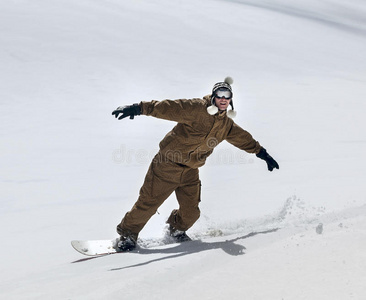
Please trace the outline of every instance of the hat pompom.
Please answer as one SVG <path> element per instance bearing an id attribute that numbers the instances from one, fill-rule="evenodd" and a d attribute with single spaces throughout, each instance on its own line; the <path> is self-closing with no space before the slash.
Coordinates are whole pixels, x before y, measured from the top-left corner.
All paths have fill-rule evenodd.
<path id="1" fill-rule="evenodd" d="M 228 110 L 227 112 L 227 116 L 232 119 L 236 117 L 236 111 L 232 110 Z"/>
<path id="2" fill-rule="evenodd" d="M 214 105 L 210 105 L 212 106 L 207 107 L 207 111 L 210 115 L 214 115 L 218 112 L 218 108 Z"/>
<path id="3" fill-rule="evenodd" d="M 229 76 L 225 78 L 224 82 L 230 85 L 234 84 L 233 83 L 233 78 Z"/>

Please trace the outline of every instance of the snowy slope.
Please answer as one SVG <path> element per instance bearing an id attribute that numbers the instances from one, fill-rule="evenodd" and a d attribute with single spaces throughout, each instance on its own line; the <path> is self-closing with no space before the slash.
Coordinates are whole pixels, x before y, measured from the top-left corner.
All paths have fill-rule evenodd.
<path id="1" fill-rule="evenodd" d="M 0 290 L 0 299 L 104 299 L 111 296 L 122 299 L 138 295 L 142 299 L 161 299 L 171 297 L 183 299 L 364 299 L 366 295 L 365 235 L 366 221 L 365 153 L 366 43 L 366 4 L 360 0 L 299 1 L 281 0 L 259 0 L 147 1 L 87 0 L 77 1 L 5 0 L 0 2 L 0 170 L 0 232 L 2 236 Z M 250 132 L 280 163 L 280 171 L 270 173 L 263 162 L 222 142 L 200 171 L 202 186 L 201 218 L 189 232 L 195 240 L 192 244 L 157 247 L 138 254 L 117 255 L 71 264 L 82 257 L 69 246 L 72 239 L 100 239 L 116 237 L 115 226 L 134 203 L 151 159 L 158 149 L 158 142 L 175 123 L 142 116 L 133 120 L 116 121 L 110 114 L 115 107 L 144 100 L 201 97 L 210 93 L 213 84 L 228 75 L 234 78 L 234 98 L 237 115 L 236 122 Z M 177 203 L 172 195 L 141 233 L 141 238 L 150 245 L 162 237 L 165 220 Z M 315 228 L 323 223 L 323 234 L 317 234 Z M 184 291 L 175 291 L 183 283 Z"/>

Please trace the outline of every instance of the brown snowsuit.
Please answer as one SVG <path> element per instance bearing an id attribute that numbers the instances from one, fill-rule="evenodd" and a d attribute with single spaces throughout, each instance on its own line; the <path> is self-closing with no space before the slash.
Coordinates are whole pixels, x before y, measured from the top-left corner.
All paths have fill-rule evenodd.
<path id="1" fill-rule="evenodd" d="M 200 184 L 198 168 L 204 165 L 206 159 L 218 144 L 224 140 L 249 153 L 258 153 L 261 147 L 259 143 L 252 138 L 251 134 L 244 130 L 227 117 L 226 112 L 220 112 L 211 116 L 207 111 L 207 107 L 211 104 L 209 95 L 201 99 L 187 99 L 141 102 L 140 105 L 142 114 L 168 120 L 179 122 L 164 138 L 159 145 L 160 150 L 153 160 L 146 175 L 144 183 L 140 190 L 139 198 L 131 210 L 125 216 L 117 228 L 117 232 L 122 235 L 131 235 L 136 241 L 140 231 L 162 203 L 166 200 L 174 190 L 179 204 L 179 209 L 173 211 L 166 222 L 178 230 L 185 231 L 191 227 L 200 216 L 199 204 L 200 200 Z"/>

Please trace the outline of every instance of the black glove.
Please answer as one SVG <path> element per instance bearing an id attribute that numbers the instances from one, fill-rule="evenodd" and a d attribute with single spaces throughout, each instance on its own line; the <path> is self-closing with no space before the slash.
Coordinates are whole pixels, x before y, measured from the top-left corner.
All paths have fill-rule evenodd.
<path id="1" fill-rule="evenodd" d="M 112 112 L 112 116 L 113 115 L 120 120 L 128 116 L 130 116 L 130 119 L 134 119 L 135 114 L 136 115 L 140 115 L 141 113 L 141 109 L 139 105 L 140 104 L 134 103 L 136 104 L 125 106 L 121 106 Z M 119 114 L 123 114 L 120 117 L 119 116 L 118 118 Z"/>
<path id="2" fill-rule="evenodd" d="M 262 147 L 260 151 L 256 156 L 266 161 L 268 168 L 269 171 L 272 171 L 274 168 L 279 169 L 279 166 L 277 162 L 267 153 L 266 149 Z"/>

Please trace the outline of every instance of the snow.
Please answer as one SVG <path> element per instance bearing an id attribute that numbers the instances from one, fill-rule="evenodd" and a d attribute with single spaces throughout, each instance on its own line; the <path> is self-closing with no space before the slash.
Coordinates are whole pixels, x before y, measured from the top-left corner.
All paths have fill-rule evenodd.
<path id="1" fill-rule="evenodd" d="M 297 1 L 283 0 L 252 0 L 152 1 L 83 0 L 77 1 L 5 0 L 0 2 L 0 155 L 0 232 L 2 238 L 0 288 L 0 299 L 127 299 L 131 297 L 142 299 L 366 299 L 366 163 L 364 156 L 366 145 L 365 125 L 366 71 L 366 4 L 360 0 Z M 137 253 L 117 254 L 76 263 L 71 263 L 84 257 L 71 248 L 70 241 L 76 239 L 111 239 L 116 237 L 115 226 L 134 203 L 151 159 L 157 151 L 159 142 L 175 123 L 143 116 L 117 122 L 110 114 L 117 106 L 141 101 L 201 97 L 210 93 L 213 84 L 227 76 L 233 76 L 234 103 L 237 113 L 236 122 L 250 132 L 280 164 L 280 170 L 268 172 L 264 162 L 225 143 L 220 144 L 200 172 L 202 183 L 201 219 L 188 231 L 195 241 L 186 244 L 160 245 L 166 218 L 177 203 L 172 195 L 141 232 L 140 238 L 150 247 Z M 316 229 L 320 223 L 324 228 L 320 235 Z"/>

